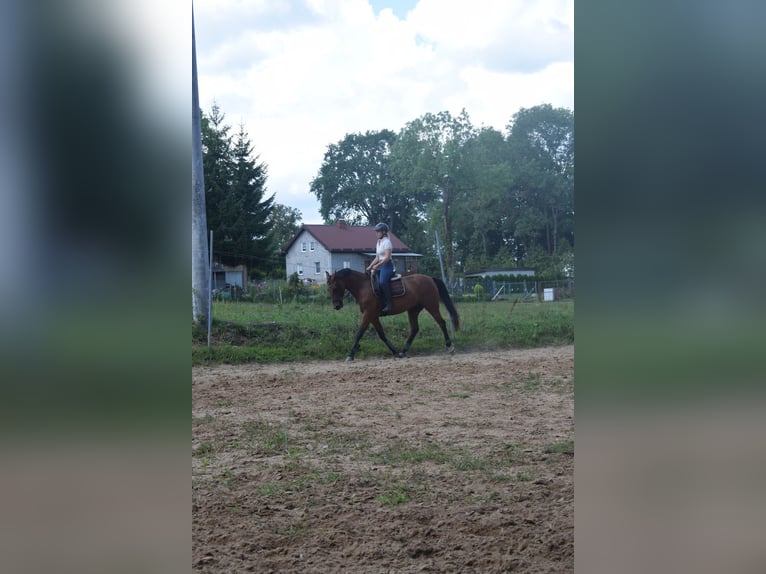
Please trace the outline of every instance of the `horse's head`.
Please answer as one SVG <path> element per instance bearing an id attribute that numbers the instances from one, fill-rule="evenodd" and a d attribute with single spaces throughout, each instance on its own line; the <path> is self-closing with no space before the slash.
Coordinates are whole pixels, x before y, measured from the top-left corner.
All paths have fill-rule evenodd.
<path id="1" fill-rule="evenodd" d="M 335 309 L 340 310 L 343 306 L 343 297 L 346 289 L 342 281 L 337 278 L 335 272 L 332 276 L 326 271 L 328 292 L 330 296 Z"/>

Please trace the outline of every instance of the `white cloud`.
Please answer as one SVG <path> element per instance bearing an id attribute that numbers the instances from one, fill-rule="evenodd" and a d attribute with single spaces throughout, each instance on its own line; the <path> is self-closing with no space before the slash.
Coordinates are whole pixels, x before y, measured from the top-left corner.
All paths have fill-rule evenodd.
<path id="1" fill-rule="evenodd" d="M 269 165 L 269 191 L 277 193 L 277 201 L 302 210 L 305 223 L 321 223 L 316 198 L 308 192 L 310 181 L 318 171 L 326 148 L 349 133 L 388 128 L 394 131 L 428 112 L 467 110 L 473 122 L 503 130 L 517 109 L 544 103 L 573 108 L 573 1 L 452 0 L 420 0 L 402 21 L 389 9 L 376 13 L 366 0 L 246 1 L 195 0 L 195 12 L 201 104 L 207 112 L 215 99 L 233 126 L 243 122 L 261 160 Z"/>

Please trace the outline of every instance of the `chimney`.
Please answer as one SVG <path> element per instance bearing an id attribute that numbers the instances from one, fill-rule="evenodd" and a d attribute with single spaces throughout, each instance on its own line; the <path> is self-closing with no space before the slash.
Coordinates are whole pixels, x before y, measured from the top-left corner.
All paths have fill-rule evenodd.
<path id="1" fill-rule="evenodd" d="M 339 219 L 341 220 L 337 220 L 336 225 L 337 228 L 342 229 L 346 229 L 346 224 L 345 220 Z"/>

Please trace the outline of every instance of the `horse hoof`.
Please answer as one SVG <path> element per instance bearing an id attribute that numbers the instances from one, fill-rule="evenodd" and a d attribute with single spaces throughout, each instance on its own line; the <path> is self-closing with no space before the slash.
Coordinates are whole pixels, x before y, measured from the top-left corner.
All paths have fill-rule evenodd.
<path id="1" fill-rule="evenodd" d="M 447 351 L 448 351 L 448 354 L 453 355 L 455 353 L 455 349 L 454 345 L 452 346 L 450 346 Z"/>
<path id="2" fill-rule="evenodd" d="M 406 354 L 403 352 L 399 352 L 397 356 L 397 357 L 401 359 L 406 358 Z"/>
<path id="3" fill-rule="evenodd" d="M 345 362 L 351 362 L 355 359 L 351 356 L 347 356 L 345 360 Z"/>

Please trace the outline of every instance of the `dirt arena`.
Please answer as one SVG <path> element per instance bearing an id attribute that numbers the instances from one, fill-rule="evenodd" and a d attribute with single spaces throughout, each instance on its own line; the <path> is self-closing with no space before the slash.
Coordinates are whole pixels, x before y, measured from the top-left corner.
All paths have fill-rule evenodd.
<path id="1" fill-rule="evenodd" d="M 193 571 L 198 572 L 342 572 L 346 573 L 475 572 L 572 572 L 574 555 L 573 346 L 521 350 L 361 360 L 352 363 L 330 362 L 193 367 L 192 404 Z"/>

